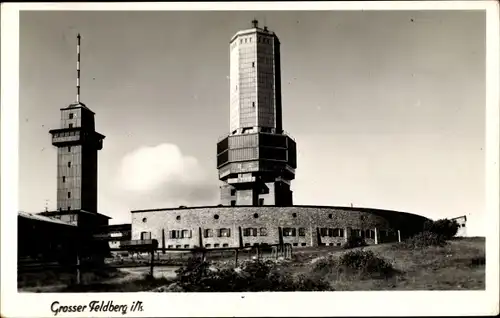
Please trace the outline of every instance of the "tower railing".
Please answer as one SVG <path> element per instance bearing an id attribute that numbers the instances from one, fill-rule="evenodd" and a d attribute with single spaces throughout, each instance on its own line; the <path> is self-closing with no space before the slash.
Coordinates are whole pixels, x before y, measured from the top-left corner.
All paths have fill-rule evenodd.
<path id="1" fill-rule="evenodd" d="M 283 130 L 282 131 L 279 135 L 283 135 L 288 137 L 294 141 L 294 142 L 296 141 L 294 137 L 290 135 L 287 131 Z M 220 135 L 218 138 L 217 142 L 219 142 L 226 138 L 233 135 L 229 134 L 226 134 L 224 135 Z M 273 133 L 265 132 L 251 132 L 253 133 L 249 134 L 248 135 L 260 133 L 267 134 L 271 134 Z"/>

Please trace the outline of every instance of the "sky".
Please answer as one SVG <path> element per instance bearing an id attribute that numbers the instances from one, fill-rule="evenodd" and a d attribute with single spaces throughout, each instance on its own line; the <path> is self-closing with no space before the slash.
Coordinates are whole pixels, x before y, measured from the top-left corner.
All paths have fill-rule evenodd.
<path id="1" fill-rule="evenodd" d="M 81 32 L 81 101 L 96 113 L 96 130 L 106 136 L 103 149 L 99 153 L 99 213 L 109 215 L 113 224 L 130 222 L 130 210 L 218 204 L 219 192 L 216 164 L 216 143 L 229 129 L 229 40 L 238 30 L 250 27 L 253 17 L 276 32 L 281 42 L 283 127 L 297 141 L 298 165 L 292 186 L 295 204 L 371 207 L 409 212 L 435 219 L 468 215 L 468 235 L 484 235 L 485 217 L 485 12 L 449 11 L 370 11 L 166 12 L 48 12 L 20 12 L 20 181 L 20 210 L 30 212 L 56 209 L 56 149 L 52 146 L 49 130 L 59 127 L 60 110 L 76 100 L 76 33 Z"/>

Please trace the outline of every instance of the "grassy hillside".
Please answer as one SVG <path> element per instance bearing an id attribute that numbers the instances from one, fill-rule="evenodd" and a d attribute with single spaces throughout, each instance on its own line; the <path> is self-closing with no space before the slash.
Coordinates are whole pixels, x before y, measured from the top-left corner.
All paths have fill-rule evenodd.
<path id="1" fill-rule="evenodd" d="M 338 248 L 326 247 L 311 248 L 294 250 L 292 260 L 278 263 L 271 262 L 269 274 L 264 274 L 265 267 L 252 265 L 240 265 L 236 275 L 232 267 L 233 263 L 229 258 L 226 262 L 207 264 L 211 269 L 206 271 L 201 276 L 199 269 L 187 274 L 188 287 L 183 291 L 190 291 L 189 285 L 196 286 L 200 285 L 199 277 L 212 276 L 201 284 L 207 286 L 207 291 L 241 291 L 308 290 L 363 291 L 393 290 L 485 290 L 485 238 L 464 238 L 451 240 L 443 247 L 434 246 L 417 249 L 404 248 L 399 244 L 383 244 L 348 250 Z M 95 278 L 83 286 L 71 286 L 55 288 L 51 292 L 116 292 L 125 291 L 129 292 L 140 291 L 181 291 L 182 278 L 175 279 L 171 277 L 159 278 L 143 278 L 139 275 L 130 275 L 123 270 L 106 279 L 100 280 Z M 49 291 L 43 289 L 29 291 Z"/>
<path id="2" fill-rule="evenodd" d="M 394 275 L 386 279 L 361 279 L 355 276 L 340 275 L 335 272 L 333 268 L 325 273 L 325 278 L 335 290 L 363 291 L 372 290 L 485 290 L 485 238 L 464 238 L 449 241 L 445 247 L 430 247 L 409 250 L 398 248 L 396 244 L 384 244 L 366 247 L 362 250 L 372 251 L 375 255 L 391 264 L 395 271 Z M 296 253 L 295 258 L 297 263 L 302 264 L 295 267 L 295 271 L 302 271 L 307 274 L 315 270 L 312 265 L 327 255 L 333 257 L 343 255 L 344 251 L 329 253 L 322 251 L 305 251 Z"/>

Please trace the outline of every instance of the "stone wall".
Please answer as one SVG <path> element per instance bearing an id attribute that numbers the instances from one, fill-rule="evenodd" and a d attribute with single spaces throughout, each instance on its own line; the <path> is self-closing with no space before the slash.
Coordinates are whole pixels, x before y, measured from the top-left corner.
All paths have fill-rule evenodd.
<path id="1" fill-rule="evenodd" d="M 349 235 L 353 235 L 360 230 L 369 233 L 365 241 L 369 244 L 394 241 L 398 239 L 397 231 L 403 227 L 406 233 L 402 233 L 402 237 L 418 230 L 426 219 L 417 215 L 383 210 L 329 207 L 299 206 L 284 207 L 266 206 L 259 207 L 251 206 L 239 206 L 235 207 L 202 207 L 171 209 L 132 211 L 132 240 L 141 239 L 141 233 L 146 232 L 146 236 L 159 241 L 159 247 L 182 248 L 192 248 L 196 246 L 215 247 L 236 247 L 240 245 L 240 232 L 243 246 L 266 243 L 275 244 L 279 243 L 280 231 L 284 232 L 283 241 L 296 246 L 339 245 L 346 241 Z M 219 229 L 229 229 L 228 236 L 219 237 Z M 295 236 L 286 236 L 287 229 L 295 229 Z M 179 231 L 176 236 L 184 232 L 182 238 L 172 237 L 171 231 Z M 213 230 L 213 236 L 205 237 L 205 230 Z M 257 230 L 244 230 L 251 227 Z M 331 229 L 326 231 L 321 228 Z M 342 236 L 338 235 L 341 230 Z"/>

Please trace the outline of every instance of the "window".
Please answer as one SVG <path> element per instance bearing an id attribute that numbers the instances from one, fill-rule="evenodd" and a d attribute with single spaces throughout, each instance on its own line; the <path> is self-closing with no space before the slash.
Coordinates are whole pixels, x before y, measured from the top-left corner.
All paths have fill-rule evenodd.
<path id="1" fill-rule="evenodd" d="M 215 214 L 214 217 L 214 219 L 219 219 L 219 215 Z"/>
<path id="2" fill-rule="evenodd" d="M 308 244 L 304 243 L 301 243 L 301 246 L 306 246 Z"/>
<path id="3" fill-rule="evenodd" d="M 183 246 L 179 245 L 176 245 L 176 248 L 181 248 Z"/>
<path id="4" fill-rule="evenodd" d="M 283 236 L 296 236 L 296 229 L 294 228 L 284 228 L 283 231 Z"/>
<path id="5" fill-rule="evenodd" d="M 71 198 L 71 192 L 68 192 L 68 198 Z"/>
<path id="6" fill-rule="evenodd" d="M 255 62 L 252 62 L 252 67 L 255 67 Z"/>
<path id="7" fill-rule="evenodd" d="M 299 228 L 299 236 L 305 236 L 305 228 Z"/>
<path id="8" fill-rule="evenodd" d="M 234 206 L 236 205 L 236 201 L 234 200 L 231 201 L 231 206 L 235 207 Z"/>
<path id="9" fill-rule="evenodd" d="M 221 229 L 220 229 L 218 234 L 220 234 L 217 236 L 222 237 L 230 237 L 230 229 L 228 228 L 223 228 Z"/>
<path id="10" fill-rule="evenodd" d="M 69 113 L 69 119 L 73 119 L 74 115 L 73 113 Z"/>
<path id="11" fill-rule="evenodd" d="M 68 152 L 71 152 L 71 146 L 68 146 Z"/>
<path id="12" fill-rule="evenodd" d="M 332 216 L 334 215 L 330 214 L 327 216 L 331 219 L 334 217 Z"/>
<path id="13" fill-rule="evenodd" d="M 220 244 L 216 243 L 215 242 L 214 247 L 220 247 Z"/>
<path id="14" fill-rule="evenodd" d="M 68 167 L 71 167 L 71 162 L 68 162 Z"/>
<path id="15" fill-rule="evenodd" d="M 206 238 L 211 237 L 213 237 L 213 231 L 210 229 L 205 229 L 204 233 L 204 237 Z"/>
<path id="16" fill-rule="evenodd" d="M 243 232 L 244 232 L 243 235 L 246 236 L 257 236 L 257 229 L 255 228 L 245 228 Z"/>
<path id="17" fill-rule="evenodd" d="M 167 249 L 168 248 L 173 248 L 173 245 L 168 245 Z"/>
<path id="18" fill-rule="evenodd" d="M 73 128 L 73 124 L 71 123 L 69 123 L 69 128 Z"/>
<path id="19" fill-rule="evenodd" d="M 176 220 L 180 220 L 181 218 L 181 216 L 177 216 L 176 219 Z"/>
<path id="20" fill-rule="evenodd" d="M 205 244 L 205 247 L 209 248 L 210 246 L 211 248 L 211 244 Z"/>
<path id="21" fill-rule="evenodd" d="M 191 246 L 189 245 L 184 245 L 184 248 L 189 248 Z"/>
<path id="22" fill-rule="evenodd" d="M 262 198 L 260 199 L 259 200 L 259 205 L 262 206 L 264 205 L 264 199 Z"/>
<path id="23" fill-rule="evenodd" d="M 320 234 L 323 238 L 324 237 L 328 236 L 328 228 L 321 228 L 320 230 Z"/>
<path id="24" fill-rule="evenodd" d="M 64 184 L 66 179 L 64 175 L 62 178 L 62 181 Z"/>
<path id="25" fill-rule="evenodd" d="M 245 247 L 248 247 L 252 245 L 249 243 L 245 243 Z"/>
<path id="26" fill-rule="evenodd" d="M 67 209 L 68 211 L 71 210 L 71 206 L 68 206 Z M 70 216 L 70 220 L 71 222 L 71 218 Z"/>
<path id="27" fill-rule="evenodd" d="M 298 243 L 293 243 L 293 246 L 298 246 Z"/>
<path id="28" fill-rule="evenodd" d="M 229 246 L 226 242 L 225 244 L 224 242 L 223 247 L 228 247 Z"/>
<path id="29" fill-rule="evenodd" d="M 231 196 L 234 196 L 236 193 L 236 189 L 231 189 L 230 194 L 231 192 Z"/>
<path id="30" fill-rule="evenodd" d="M 256 218 L 260 217 L 259 216 L 258 213 L 254 213 L 253 217 Z"/>
<path id="31" fill-rule="evenodd" d="M 141 232 L 141 236 L 140 236 L 141 238 L 139 239 L 143 240 L 147 240 L 151 239 L 151 232 Z"/>
<path id="32" fill-rule="evenodd" d="M 297 213 L 292 213 L 292 215 L 295 219 L 297 217 Z"/>
<path id="33" fill-rule="evenodd" d="M 191 230 L 182 230 L 181 237 L 182 238 L 190 238 L 192 237 L 191 232 Z"/>
<path id="34" fill-rule="evenodd" d="M 252 107 L 255 107 L 255 102 L 252 102 Z"/>
<path id="35" fill-rule="evenodd" d="M 267 236 L 267 228 L 263 227 L 261 228 L 260 229 L 260 236 Z"/>

